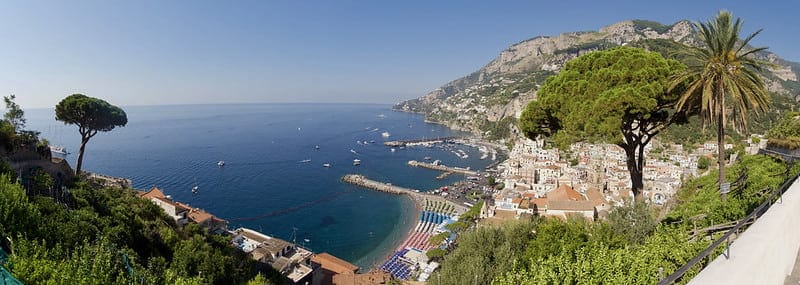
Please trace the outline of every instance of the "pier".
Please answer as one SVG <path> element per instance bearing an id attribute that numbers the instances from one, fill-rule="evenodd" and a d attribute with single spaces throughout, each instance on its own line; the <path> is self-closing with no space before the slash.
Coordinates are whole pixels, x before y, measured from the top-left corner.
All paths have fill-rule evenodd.
<path id="1" fill-rule="evenodd" d="M 457 173 L 472 176 L 478 175 L 478 172 L 471 170 L 463 168 L 455 167 L 449 167 L 444 165 L 438 164 L 429 163 L 421 162 L 414 160 L 408 162 L 409 166 L 419 167 L 446 172 Z"/>
<path id="2" fill-rule="evenodd" d="M 405 146 L 410 144 L 433 143 L 451 142 L 462 138 L 460 137 L 450 136 L 452 137 L 444 137 L 428 138 L 408 140 L 400 140 L 384 142 L 384 145 L 394 147 Z"/>
<path id="3" fill-rule="evenodd" d="M 354 174 L 349 174 L 342 177 L 342 181 L 354 185 L 369 189 L 392 194 L 403 195 L 407 195 L 413 199 L 419 208 L 427 201 L 432 201 L 443 202 L 454 207 L 456 214 L 460 215 L 469 209 L 463 205 L 450 201 L 441 196 L 429 194 L 415 189 L 412 189 L 372 180 L 362 175 Z"/>

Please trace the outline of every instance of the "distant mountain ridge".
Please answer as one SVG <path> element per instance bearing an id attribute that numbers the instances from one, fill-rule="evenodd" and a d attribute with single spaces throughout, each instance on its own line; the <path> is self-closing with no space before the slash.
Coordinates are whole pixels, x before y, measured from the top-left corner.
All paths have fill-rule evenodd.
<path id="1" fill-rule="evenodd" d="M 395 110 L 425 114 L 427 121 L 444 124 L 455 129 L 466 131 L 495 140 L 504 140 L 518 134 L 514 124 L 527 103 L 536 98 L 536 92 L 547 77 L 558 72 L 567 61 L 585 53 L 626 45 L 636 46 L 658 51 L 675 42 L 688 45 L 698 45 L 699 41 L 690 21 L 683 20 L 670 25 L 644 20 L 626 20 L 602 28 L 598 31 L 569 32 L 554 36 L 539 36 L 514 44 L 482 68 L 468 75 L 452 81 L 432 91 L 423 97 L 402 102 L 394 106 Z M 800 73 L 800 63 L 788 61 L 769 51 L 758 53 L 757 58 L 774 64 L 764 75 L 766 87 L 778 97 L 776 109 L 780 111 L 793 108 L 800 95 L 800 83 L 797 78 Z"/>

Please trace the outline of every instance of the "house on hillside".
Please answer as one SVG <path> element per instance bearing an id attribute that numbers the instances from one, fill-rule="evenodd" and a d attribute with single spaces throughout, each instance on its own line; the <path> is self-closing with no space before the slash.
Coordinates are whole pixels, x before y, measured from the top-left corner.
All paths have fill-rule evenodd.
<path id="1" fill-rule="evenodd" d="M 202 210 L 182 203 L 173 201 L 170 197 L 166 195 L 156 187 L 152 187 L 149 191 L 143 192 L 139 192 L 138 196 L 149 200 L 161 208 L 168 215 L 172 217 L 179 226 L 183 226 L 191 222 L 206 228 L 209 232 L 217 234 L 224 234 L 227 230 L 228 222 Z"/>
<path id="2" fill-rule="evenodd" d="M 182 226 L 186 225 L 189 222 L 188 215 L 190 208 L 180 203 L 174 202 L 159 189 L 154 187 L 148 191 L 139 193 L 138 196 L 145 199 L 148 199 L 161 208 L 166 214 L 174 219 L 177 225 Z"/>
<path id="3" fill-rule="evenodd" d="M 593 220 L 597 218 L 597 209 L 595 204 L 602 205 L 604 201 L 599 193 L 591 193 L 592 200 L 582 194 L 566 184 L 562 184 L 557 188 L 547 193 L 546 198 L 547 198 L 545 215 L 566 218 L 575 215 Z"/>
<path id="4" fill-rule="evenodd" d="M 281 239 L 265 235 L 259 232 L 245 228 L 240 228 L 230 232 L 233 236 L 231 241 L 234 246 L 245 253 L 252 259 L 262 264 L 269 265 L 291 280 L 295 284 L 305 284 L 311 281 L 311 275 L 313 271 L 312 265 L 310 260 L 312 252 Z"/>

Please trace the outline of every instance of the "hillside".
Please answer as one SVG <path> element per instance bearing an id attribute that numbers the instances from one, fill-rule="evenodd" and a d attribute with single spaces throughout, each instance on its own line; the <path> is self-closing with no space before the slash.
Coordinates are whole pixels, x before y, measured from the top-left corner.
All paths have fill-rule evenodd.
<path id="1" fill-rule="evenodd" d="M 466 76 L 452 81 L 432 91 L 423 97 L 402 102 L 394 106 L 394 110 L 424 114 L 428 121 L 444 124 L 454 129 L 468 131 L 492 140 L 504 140 L 517 134 L 514 124 L 529 101 L 536 99 L 537 88 L 550 75 L 557 73 L 567 61 L 588 52 L 626 45 L 641 47 L 666 54 L 680 44 L 695 45 L 699 42 L 689 21 L 680 21 L 671 25 L 664 25 L 656 22 L 640 20 L 628 20 L 604 27 L 597 31 L 570 32 L 555 36 L 540 36 L 512 45 L 484 67 Z M 775 64 L 764 75 L 766 85 L 773 94 L 776 111 L 752 125 L 754 132 L 762 132 L 781 116 L 780 112 L 793 109 L 800 95 L 800 83 L 798 79 L 800 63 L 790 62 L 773 53 L 767 51 L 757 55 L 760 59 Z M 694 129 L 699 127 L 699 119 L 694 123 L 677 130 L 677 134 L 668 137 L 681 138 L 681 133 L 695 133 Z"/>

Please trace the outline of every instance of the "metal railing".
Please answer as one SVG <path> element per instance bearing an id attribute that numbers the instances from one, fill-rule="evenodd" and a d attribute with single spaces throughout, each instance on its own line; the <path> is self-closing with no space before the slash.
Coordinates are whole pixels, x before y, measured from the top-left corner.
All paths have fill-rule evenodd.
<path id="1" fill-rule="evenodd" d="M 665 285 L 673 283 L 682 277 L 690 270 L 703 260 L 711 255 L 718 247 L 724 243 L 726 247 L 723 255 L 726 259 L 730 257 L 730 251 L 731 237 L 734 233 L 738 233 L 742 227 L 749 223 L 754 222 L 764 214 L 772 205 L 776 200 L 776 196 L 779 203 L 782 203 L 782 194 L 793 184 L 800 174 L 798 174 L 786 180 L 779 188 L 775 189 L 767 199 L 747 216 L 739 221 L 734 227 L 729 230 L 700 253 L 667 277 L 658 282 L 659 285 Z"/>

